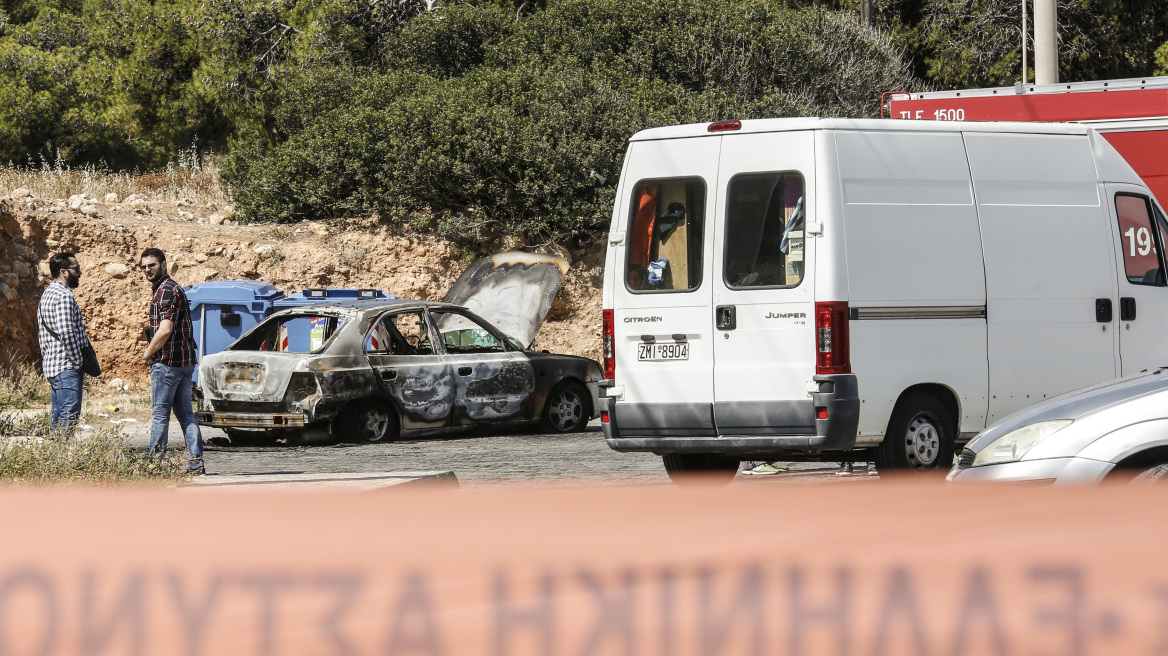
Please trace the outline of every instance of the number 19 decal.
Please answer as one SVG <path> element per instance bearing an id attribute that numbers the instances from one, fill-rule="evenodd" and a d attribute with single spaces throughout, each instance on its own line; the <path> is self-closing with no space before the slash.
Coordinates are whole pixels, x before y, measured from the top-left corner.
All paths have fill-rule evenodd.
<path id="1" fill-rule="evenodd" d="M 1134 227 L 1129 229 L 1123 234 L 1127 239 L 1129 247 L 1130 257 L 1143 256 L 1155 251 L 1150 231 L 1145 227 L 1140 227 L 1137 231 Z"/>

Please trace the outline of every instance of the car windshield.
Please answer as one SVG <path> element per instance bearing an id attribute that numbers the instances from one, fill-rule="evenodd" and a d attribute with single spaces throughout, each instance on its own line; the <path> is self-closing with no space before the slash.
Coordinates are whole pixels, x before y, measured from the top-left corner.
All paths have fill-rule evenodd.
<path id="1" fill-rule="evenodd" d="M 235 351 L 263 351 L 293 353 L 313 353 L 322 350 L 345 321 L 338 317 L 329 315 L 305 313 L 274 317 L 267 319 L 229 348 Z"/>

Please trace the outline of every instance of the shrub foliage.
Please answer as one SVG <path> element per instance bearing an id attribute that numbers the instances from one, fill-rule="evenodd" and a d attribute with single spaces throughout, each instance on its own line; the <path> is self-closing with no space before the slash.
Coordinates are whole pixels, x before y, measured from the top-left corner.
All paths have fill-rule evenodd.
<path id="1" fill-rule="evenodd" d="M 607 222 L 628 136 L 645 127 L 720 119 L 797 115 L 862 116 L 877 112 L 880 90 L 914 86 L 907 67 L 887 38 L 833 11 L 790 8 L 761 0 L 736 3 L 684 0 L 564 0 L 516 22 L 496 7 L 453 6 L 414 18 L 385 43 L 380 60 L 394 63 L 387 71 L 347 65 L 314 70 L 289 87 L 275 115 L 276 131 L 287 138 L 277 143 L 255 131 L 232 151 L 223 173 L 237 188 L 238 209 L 248 216 L 290 220 L 376 213 L 391 221 L 425 220 L 447 238 L 482 240 L 498 234 L 518 234 L 533 242 L 563 234 L 596 229 Z"/>

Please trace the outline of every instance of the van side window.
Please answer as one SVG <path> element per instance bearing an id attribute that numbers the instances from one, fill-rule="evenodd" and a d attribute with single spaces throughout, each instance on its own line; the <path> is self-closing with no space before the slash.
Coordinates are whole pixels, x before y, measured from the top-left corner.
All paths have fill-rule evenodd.
<path id="1" fill-rule="evenodd" d="M 1121 245 L 1128 283 L 1161 286 L 1165 285 L 1163 264 L 1159 254 L 1162 248 L 1160 230 L 1153 222 L 1152 206 L 1147 197 L 1123 193 L 1115 195 L 1115 207 L 1119 225 Z"/>
<path id="2" fill-rule="evenodd" d="M 704 226 L 705 184 L 701 178 L 642 180 L 634 187 L 625 272 L 626 288 L 635 292 L 692 290 L 700 286 L 702 275 L 702 247 Z"/>
<path id="3" fill-rule="evenodd" d="M 797 286 L 804 277 L 804 177 L 797 172 L 740 174 L 731 179 L 728 190 L 724 268 L 724 280 L 729 288 Z"/>

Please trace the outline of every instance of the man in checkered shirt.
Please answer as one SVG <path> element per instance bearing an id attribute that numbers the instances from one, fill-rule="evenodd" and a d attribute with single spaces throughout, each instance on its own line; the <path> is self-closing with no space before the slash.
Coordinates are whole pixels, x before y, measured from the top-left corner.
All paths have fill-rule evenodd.
<path id="1" fill-rule="evenodd" d="M 182 428 L 189 454 L 189 473 L 204 474 L 203 443 L 199 426 L 193 413 L 191 391 L 192 376 L 197 360 L 189 303 L 182 288 L 167 274 L 165 254 L 157 248 L 148 248 L 141 255 L 141 266 L 146 279 L 151 283 L 153 291 L 149 317 L 149 331 L 150 341 L 142 355 L 151 373 L 152 415 L 150 453 L 161 455 L 167 450 L 169 420 L 172 410 Z"/>
<path id="2" fill-rule="evenodd" d="M 50 424 L 55 430 L 59 430 L 66 439 L 70 437 L 81 413 L 83 381 L 82 348 L 90 345 L 84 328 L 82 315 L 72 291 L 78 287 L 81 276 L 80 267 L 74 253 L 58 253 L 49 259 L 50 274 L 53 279 L 41 296 L 38 309 L 38 339 L 42 357 L 42 369 L 51 386 L 51 401 Z"/>

